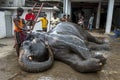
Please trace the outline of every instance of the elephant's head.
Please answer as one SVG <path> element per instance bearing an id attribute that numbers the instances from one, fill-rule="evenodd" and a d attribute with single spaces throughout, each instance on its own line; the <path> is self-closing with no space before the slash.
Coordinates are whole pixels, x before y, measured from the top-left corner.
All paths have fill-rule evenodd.
<path id="1" fill-rule="evenodd" d="M 19 59 L 19 63 L 22 69 L 28 72 L 37 72 L 44 71 L 51 67 L 53 63 L 54 59 L 53 55 L 54 57 L 53 53 L 46 48 L 44 41 L 43 42 L 40 38 L 36 38 L 35 40 L 34 38 L 32 42 L 28 41 L 24 41 L 21 47 Z"/>

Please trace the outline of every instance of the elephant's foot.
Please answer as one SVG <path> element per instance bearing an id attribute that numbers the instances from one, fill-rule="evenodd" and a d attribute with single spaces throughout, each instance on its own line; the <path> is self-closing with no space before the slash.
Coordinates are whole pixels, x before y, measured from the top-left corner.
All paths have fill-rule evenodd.
<path id="1" fill-rule="evenodd" d="M 99 59 L 91 58 L 83 61 L 79 61 L 78 63 L 73 63 L 71 66 L 76 70 L 80 72 L 86 73 L 87 72 L 96 72 L 101 70 L 102 69 L 102 65 L 103 65 L 100 61 Z"/>
<path id="2" fill-rule="evenodd" d="M 99 59 L 102 64 L 104 65 L 105 64 L 107 59 L 101 54 L 96 54 L 92 57 L 98 59 Z"/>
<path id="3" fill-rule="evenodd" d="M 63 56 L 61 56 L 58 54 L 57 53 L 55 57 L 59 60 L 69 65 L 74 69 L 77 71 L 82 72 L 95 72 L 100 71 L 103 65 L 103 63 L 98 59 L 94 58 L 90 58 L 86 60 L 82 60 L 82 58 L 81 58 L 77 55 L 73 53 L 69 54 L 71 53 L 65 53 L 67 54 L 61 53 L 59 53 Z"/>

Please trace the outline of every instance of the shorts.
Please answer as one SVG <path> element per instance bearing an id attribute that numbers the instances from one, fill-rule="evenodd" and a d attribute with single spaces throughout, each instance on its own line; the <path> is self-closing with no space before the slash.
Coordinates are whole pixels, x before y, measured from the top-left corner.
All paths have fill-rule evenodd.
<path id="1" fill-rule="evenodd" d="M 43 31 L 47 32 L 47 28 L 42 28 Z"/>
<path id="2" fill-rule="evenodd" d="M 16 44 L 21 44 L 26 38 L 26 34 L 23 32 L 18 32 L 14 31 L 14 35 Z"/>

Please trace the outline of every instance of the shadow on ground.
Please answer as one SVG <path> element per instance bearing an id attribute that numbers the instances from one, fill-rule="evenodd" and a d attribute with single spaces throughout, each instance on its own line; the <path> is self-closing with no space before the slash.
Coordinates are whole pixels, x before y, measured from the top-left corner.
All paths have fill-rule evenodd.
<path id="1" fill-rule="evenodd" d="M 0 47 L 7 46 L 6 44 L 1 44 L 0 42 Z"/>

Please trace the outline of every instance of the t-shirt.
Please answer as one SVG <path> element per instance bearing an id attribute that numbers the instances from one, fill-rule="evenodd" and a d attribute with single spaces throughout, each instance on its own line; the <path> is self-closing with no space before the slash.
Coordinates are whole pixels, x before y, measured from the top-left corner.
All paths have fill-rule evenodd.
<path id="1" fill-rule="evenodd" d="M 59 18 L 54 19 L 56 18 L 51 18 L 51 24 L 53 29 L 60 21 Z"/>
<path id="2" fill-rule="evenodd" d="M 47 28 L 48 21 L 47 18 L 40 18 L 40 20 L 42 23 L 42 28 Z"/>
<path id="3" fill-rule="evenodd" d="M 89 24 L 92 24 L 93 23 L 94 17 L 92 15 L 89 20 Z"/>
<path id="4" fill-rule="evenodd" d="M 26 14 L 25 19 L 26 20 L 34 20 L 35 19 L 35 15 L 31 13 L 32 14 Z"/>
<path id="5" fill-rule="evenodd" d="M 16 24 L 14 22 L 14 31 L 18 32 L 22 32 L 22 30 L 18 28 Z M 20 21 L 18 21 L 18 26 L 19 24 L 20 28 L 23 28 L 23 23 L 24 25 L 23 20 L 24 19 L 20 19 Z"/>

